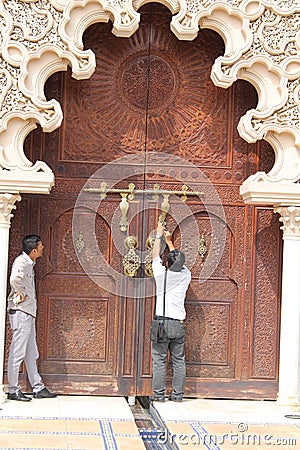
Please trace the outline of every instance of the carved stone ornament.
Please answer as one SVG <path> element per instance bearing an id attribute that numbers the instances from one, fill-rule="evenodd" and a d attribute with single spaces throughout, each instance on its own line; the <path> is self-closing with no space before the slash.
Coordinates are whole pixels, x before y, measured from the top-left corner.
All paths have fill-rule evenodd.
<path id="1" fill-rule="evenodd" d="M 88 26 L 97 22 L 114 22 L 112 31 L 116 36 L 129 37 L 136 31 L 139 25 L 140 15 L 137 11 L 145 3 L 140 0 L 35 0 L 3 0 L 0 4 L 1 53 L 0 62 L 0 188 L 2 188 L 2 179 L 10 179 L 11 174 L 17 171 L 17 176 L 13 178 L 16 185 L 21 178 L 20 192 L 45 192 L 51 189 L 53 178 L 51 170 L 45 165 L 40 173 L 40 162 L 33 166 L 24 154 L 23 145 L 26 137 L 39 123 L 45 132 L 50 132 L 60 126 L 63 116 L 60 104 L 55 99 L 47 100 L 44 93 L 45 82 L 53 73 L 71 68 L 73 77 L 77 79 L 90 78 L 95 68 L 95 55 L 90 49 L 84 50 L 82 36 Z M 258 104 L 241 118 L 238 127 L 240 135 L 250 143 L 263 138 L 272 145 L 275 155 L 275 164 L 261 185 L 261 190 L 270 190 L 269 184 L 284 183 L 288 192 L 290 186 L 295 184 L 296 196 L 300 197 L 300 133 L 300 4 L 298 0 L 163 0 L 164 5 L 168 7 L 173 15 L 170 26 L 175 35 L 181 40 L 193 40 L 201 28 L 210 28 L 221 35 L 225 44 L 225 54 L 217 58 L 212 68 L 211 77 L 216 86 L 227 88 L 238 79 L 248 80 L 256 88 L 258 95 Z M 244 182 L 246 187 L 242 195 L 251 200 L 251 179 Z M 267 198 L 268 204 L 279 204 L 275 194 Z M 48 178 L 45 185 L 38 191 L 39 183 L 46 173 Z M 24 180 L 34 179 L 34 186 Z"/>
<path id="2" fill-rule="evenodd" d="M 278 212 L 281 216 L 278 220 L 284 224 L 281 228 L 283 232 L 283 237 L 289 236 L 290 237 L 294 236 L 300 238 L 300 206 L 290 206 L 286 207 L 281 207 L 275 208 L 275 212 Z"/>
<path id="3" fill-rule="evenodd" d="M 11 212 L 14 209 L 16 209 L 15 202 L 21 200 L 21 196 L 17 194 L 10 194 L 6 193 L 4 194 L 0 194 L 0 226 L 2 225 L 6 225 L 10 228 L 10 222 L 13 215 Z"/>

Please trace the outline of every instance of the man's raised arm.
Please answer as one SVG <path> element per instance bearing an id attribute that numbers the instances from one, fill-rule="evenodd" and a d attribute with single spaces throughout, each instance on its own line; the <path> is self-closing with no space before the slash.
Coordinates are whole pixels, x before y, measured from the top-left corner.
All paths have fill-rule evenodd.
<path id="1" fill-rule="evenodd" d="M 153 260 L 159 256 L 160 255 L 161 243 L 161 239 L 164 233 L 164 229 L 161 223 L 158 223 L 158 225 L 156 231 L 154 242 L 152 253 L 152 258 Z"/>

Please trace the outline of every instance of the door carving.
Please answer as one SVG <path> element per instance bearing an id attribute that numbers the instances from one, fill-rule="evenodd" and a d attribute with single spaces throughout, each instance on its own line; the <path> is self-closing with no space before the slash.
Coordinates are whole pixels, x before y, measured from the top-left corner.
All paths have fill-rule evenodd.
<path id="1" fill-rule="evenodd" d="M 187 335 L 186 344 L 187 366 L 187 394 L 193 396 L 244 398 L 275 398 L 277 390 L 280 265 L 280 236 L 278 219 L 270 209 L 245 206 L 239 194 L 239 186 L 249 174 L 272 167 L 273 155 L 267 143 L 251 145 L 242 140 L 236 131 L 239 118 L 257 102 L 255 92 L 249 85 L 240 81 L 226 91 L 215 87 L 209 77 L 212 64 L 223 51 L 222 39 L 210 30 L 203 30 L 193 42 L 178 41 L 169 29 L 169 11 L 161 5 L 149 4 L 141 8 L 142 20 L 139 30 L 129 39 L 117 38 L 111 34 L 111 24 L 95 24 L 85 32 L 85 48 L 92 48 L 96 55 L 97 69 L 89 80 L 75 81 L 68 73 L 52 75 L 47 84 L 47 98 L 56 97 L 64 107 L 64 121 L 60 129 L 47 135 L 35 130 L 24 143 L 31 160 L 44 159 L 55 172 L 56 182 L 50 196 L 25 196 L 15 215 L 11 236 L 11 259 L 18 253 L 17 243 L 26 232 L 40 232 L 45 244 L 45 256 L 37 265 L 38 292 L 39 296 L 38 333 L 41 372 L 48 385 L 59 392 L 111 395 L 147 395 L 151 393 L 151 358 L 149 334 L 154 302 L 154 283 L 151 277 L 145 276 L 143 265 L 147 250 L 146 241 L 161 213 L 161 203 L 147 197 L 137 197 L 130 201 L 128 232 L 113 232 L 111 224 L 118 216 L 120 196 L 108 195 L 95 210 L 87 205 L 82 211 L 82 227 L 72 236 L 72 219 L 77 197 L 91 176 L 119 158 L 124 158 L 104 179 L 92 180 L 97 187 L 104 181 L 123 188 L 132 181 L 138 189 L 153 189 L 155 183 L 170 191 L 180 190 L 184 183 L 206 193 L 203 201 L 192 197 L 185 202 L 190 213 L 181 215 L 182 201 L 170 199 L 171 208 L 167 216 L 167 227 L 174 232 L 175 244 L 182 247 L 188 256 L 197 252 L 203 234 L 208 251 L 213 245 L 218 256 L 219 235 L 213 230 L 221 230 L 225 238 L 224 249 L 208 280 L 200 279 L 209 254 L 195 256 L 191 267 L 192 280 L 187 296 Z M 139 293 L 135 296 L 132 289 L 133 280 L 130 276 L 120 282 L 114 273 L 123 274 L 124 241 L 127 234 L 137 237 L 142 264 L 133 279 L 140 281 Z M 224 211 L 224 218 L 213 212 L 215 199 L 211 186 L 216 190 Z M 97 264 L 91 241 L 93 233 L 105 265 Z M 79 263 L 74 247 L 74 241 L 84 256 L 85 268 Z M 186 233 L 192 219 L 195 232 Z M 198 177 L 199 170 L 205 178 Z"/>

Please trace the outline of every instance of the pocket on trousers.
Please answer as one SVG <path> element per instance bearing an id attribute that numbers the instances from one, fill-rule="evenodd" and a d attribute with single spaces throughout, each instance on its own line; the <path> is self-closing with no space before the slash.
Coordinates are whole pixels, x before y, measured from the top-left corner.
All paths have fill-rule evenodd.
<path id="1" fill-rule="evenodd" d="M 168 339 L 168 335 L 163 323 L 161 320 L 153 319 L 152 321 L 150 335 L 150 340 L 155 343 L 159 343 L 166 342 Z"/>
<path id="2" fill-rule="evenodd" d="M 168 326 L 168 331 L 169 337 L 173 339 L 177 339 L 185 336 L 185 323 L 177 322 L 173 321 L 171 326 Z"/>
<path id="3" fill-rule="evenodd" d="M 18 311 L 14 314 L 9 314 L 9 318 L 12 331 L 21 330 L 26 333 L 27 333 L 31 330 L 32 322 L 32 317 L 29 315 L 19 311 Z"/>
<path id="4" fill-rule="evenodd" d="M 150 333 L 150 340 L 155 343 L 157 343 L 158 335 L 159 322 L 157 320 L 153 319 L 152 321 Z"/>
<path id="5" fill-rule="evenodd" d="M 17 330 L 20 326 L 20 320 L 19 313 L 14 313 L 16 314 L 9 314 L 9 319 L 11 328 L 13 331 Z"/>

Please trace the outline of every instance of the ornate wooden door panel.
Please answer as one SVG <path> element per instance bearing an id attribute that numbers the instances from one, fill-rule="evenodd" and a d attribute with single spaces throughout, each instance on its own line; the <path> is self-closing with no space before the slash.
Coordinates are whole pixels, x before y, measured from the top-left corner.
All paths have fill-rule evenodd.
<path id="1" fill-rule="evenodd" d="M 205 260 L 198 256 L 192 266 L 192 281 L 187 294 L 186 349 L 187 375 L 186 393 L 192 396 L 240 398 L 275 398 L 277 389 L 279 321 L 280 251 L 281 238 L 276 217 L 271 210 L 236 206 L 224 206 L 227 222 L 222 224 L 222 219 L 207 214 L 203 206 L 190 204 L 199 232 L 205 234 L 207 248 L 210 248 L 212 239 L 218 239 L 218 234 L 214 235 L 212 228 L 217 229 L 225 228 L 226 243 L 221 258 L 208 280 L 201 280 L 201 275 Z M 150 321 L 153 305 L 146 301 L 142 305 L 143 333 L 140 337 L 139 372 L 137 391 L 140 395 L 151 392 L 151 373 L 149 336 L 150 328 Z M 188 262 L 194 246 L 198 244 L 191 235 L 191 240 L 182 246 L 182 232 L 186 227 L 184 221 L 180 223 L 181 233 L 175 228 L 175 244 L 186 252 Z M 149 294 L 153 288 L 149 279 L 146 290 Z M 169 388 L 171 385 L 171 366 L 168 366 Z M 168 223 L 171 230 L 174 226 L 171 218 Z M 220 223 L 218 228 L 213 225 L 214 220 Z M 155 215 L 150 219 L 155 227 Z"/>
<path id="2" fill-rule="evenodd" d="M 278 220 L 271 210 L 245 206 L 239 194 L 239 185 L 249 174 L 272 167 L 272 152 L 266 143 L 251 145 L 242 140 L 236 131 L 239 118 L 256 103 L 255 91 L 241 81 L 228 90 L 216 89 L 209 77 L 212 63 L 224 51 L 221 38 L 209 30 L 203 30 L 193 42 L 178 41 L 169 29 L 170 13 L 161 5 L 149 4 L 141 8 L 141 26 L 130 39 L 118 38 L 111 34 L 111 24 L 95 24 L 85 32 L 85 48 L 92 48 L 96 55 L 97 67 L 90 80 L 75 81 L 68 73 L 53 75 L 47 84 L 47 98 L 56 97 L 63 106 L 64 120 L 60 129 L 46 136 L 37 129 L 25 142 L 31 160 L 44 159 L 56 174 L 56 183 L 50 196 L 27 196 L 23 209 L 18 207 L 14 220 L 27 224 L 12 229 L 12 243 L 23 236 L 24 230 L 40 232 L 45 243 L 45 256 L 37 266 L 39 302 L 38 337 L 40 352 L 40 368 L 46 383 L 61 392 L 125 395 L 146 395 L 151 393 L 151 362 L 149 332 L 154 302 L 154 282 L 144 276 L 142 268 L 137 275 L 140 279 L 139 295 L 135 298 L 130 278 L 121 283 L 105 267 L 98 264 L 90 245 L 93 234 L 108 266 L 122 274 L 125 232 L 111 232 L 121 198 L 109 194 L 96 211 L 87 205 L 82 214 L 82 225 L 72 239 L 72 216 L 77 198 L 87 180 L 99 170 L 99 179 L 123 188 L 131 181 L 140 189 L 152 189 L 155 183 L 168 190 L 179 190 L 185 182 L 191 189 L 206 192 L 203 201 L 188 199 L 185 213 L 180 200 L 172 198 L 168 225 L 175 234 L 176 244 L 182 246 L 192 270 L 192 281 L 187 297 L 187 393 L 191 395 L 248 398 L 274 398 L 277 390 L 280 265 L 280 237 Z M 137 236 L 142 259 L 146 256 L 146 237 L 155 228 L 161 205 L 150 198 L 136 198 L 130 204 L 128 233 Z M 198 255 L 199 239 L 203 232 L 208 250 L 213 247 L 216 260 Z M 71 239 L 83 249 L 84 268 L 78 261 Z M 109 170 L 109 163 L 121 157 L 121 163 Z M 224 251 L 218 250 L 221 233 L 224 237 Z M 205 279 L 203 271 L 211 271 L 209 278 Z M 194 229 L 189 232 L 189 221 L 193 221 Z M 221 204 L 225 215 L 217 212 Z"/>
<path id="3" fill-rule="evenodd" d="M 41 199 L 40 212 L 44 220 L 41 224 L 41 233 L 46 239 L 45 253 L 50 258 L 41 262 L 40 270 L 45 274 L 39 281 L 39 319 L 39 339 L 44 343 L 41 353 L 41 371 L 46 374 L 48 382 L 55 382 L 56 390 L 68 392 L 77 392 L 104 393 L 111 394 L 118 391 L 118 371 L 119 321 L 121 317 L 120 303 L 116 297 L 111 294 L 113 281 L 110 276 L 104 273 L 97 273 L 98 269 L 93 262 L 93 255 L 86 251 L 85 272 L 80 265 L 74 250 L 72 235 L 72 222 L 73 210 L 68 208 L 71 200 L 60 198 L 59 206 L 53 207 L 53 200 Z M 109 261 L 111 251 L 110 246 L 111 240 L 109 227 L 105 219 L 97 214 L 95 228 L 99 247 Z M 79 249 L 89 248 L 90 235 L 86 231 L 94 219 L 94 214 L 87 209 L 82 214 L 82 231 L 74 238 Z M 108 289 L 104 290 L 86 275 L 86 271 L 95 273 L 95 277 L 102 277 Z"/>

